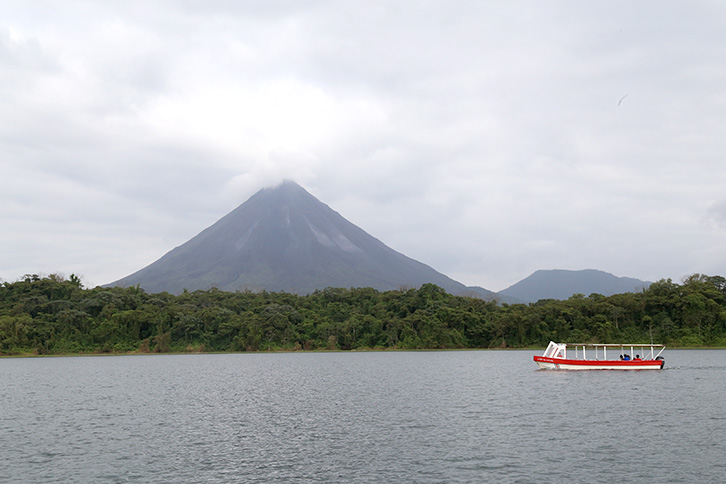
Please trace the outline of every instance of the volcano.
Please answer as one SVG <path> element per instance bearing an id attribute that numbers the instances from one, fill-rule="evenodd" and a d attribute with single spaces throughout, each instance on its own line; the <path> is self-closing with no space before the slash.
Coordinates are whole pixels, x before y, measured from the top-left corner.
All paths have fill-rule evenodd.
<path id="1" fill-rule="evenodd" d="M 183 291 L 216 288 L 225 291 L 261 290 L 306 294 L 329 287 L 370 287 L 381 291 L 420 286 L 426 283 L 435 284 L 450 293 L 489 298 L 495 297 L 494 293 L 478 287 L 468 287 L 431 268 L 392 249 L 347 220 L 294 182 L 287 181 L 275 187 L 262 189 L 238 207 L 199 234 L 146 267 L 109 285 L 114 286 L 139 286 L 150 293 L 165 292 L 177 294 Z"/>

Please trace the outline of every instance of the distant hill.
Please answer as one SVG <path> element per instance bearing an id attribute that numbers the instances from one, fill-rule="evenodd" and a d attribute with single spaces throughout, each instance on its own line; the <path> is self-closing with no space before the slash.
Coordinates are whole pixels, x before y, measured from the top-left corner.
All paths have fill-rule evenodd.
<path id="1" fill-rule="evenodd" d="M 509 297 L 527 303 L 535 302 L 541 299 L 567 299 L 573 295 L 580 293 L 586 296 L 595 293 L 607 296 L 627 292 L 636 292 L 648 287 L 651 283 L 628 277 L 619 277 L 603 271 L 589 269 L 576 271 L 566 270 L 539 270 L 521 281 L 498 293 L 503 297 Z"/>
<path id="2" fill-rule="evenodd" d="M 227 291 L 248 290 L 263 290 L 304 294 L 328 287 L 370 287 L 380 290 L 392 290 L 404 287 L 418 287 L 426 283 L 433 283 L 452 294 L 473 295 L 484 298 L 495 298 L 495 293 L 479 287 L 467 287 L 424 264 L 395 251 L 350 222 L 295 183 L 288 181 L 276 187 L 263 189 L 234 210 L 184 244 L 172 250 L 152 264 L 109 285 L 114 286 L 139 285 L 148 292 L 168 292 L 176 294 L 189 290 L 216 288 Z"/>

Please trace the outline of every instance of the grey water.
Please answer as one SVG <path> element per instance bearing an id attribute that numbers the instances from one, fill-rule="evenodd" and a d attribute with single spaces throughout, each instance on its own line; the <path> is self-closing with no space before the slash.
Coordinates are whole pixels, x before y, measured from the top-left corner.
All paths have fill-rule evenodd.
<path id="1" fill-rule="evenodd" d="M 495 351 L 160 355 L 0 359 L 0 482 L 284 483 L 289 482 L 371 483 L 580 482 L 726 482 L 726 350 L 665 350 L 666 369 L 659 371 L 538 371 L 531 351 Z"/>

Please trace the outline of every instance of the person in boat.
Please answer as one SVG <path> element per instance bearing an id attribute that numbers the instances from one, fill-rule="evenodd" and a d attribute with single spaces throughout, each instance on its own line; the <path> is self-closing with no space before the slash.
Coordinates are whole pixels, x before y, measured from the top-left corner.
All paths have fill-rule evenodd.
<path id="1" fill-rule="evenodd" d="M 639 360 L 637 361 L 641 360 L 640 356 L 638 355 L 636 355 L 634 359 L 634 361 L 637 360 Z"/>
<path id="2" fill-rule="evenodd" d="M 624 356 L 621 354 L 619 358 L 621 359 L 619 360 L 624 360 Z"/>
<path id="3" fill-rule="evenodd" d="M 630 361 L 630 356 L 626 354 L 625 354 L 623 358 L 624 361 Z"/>

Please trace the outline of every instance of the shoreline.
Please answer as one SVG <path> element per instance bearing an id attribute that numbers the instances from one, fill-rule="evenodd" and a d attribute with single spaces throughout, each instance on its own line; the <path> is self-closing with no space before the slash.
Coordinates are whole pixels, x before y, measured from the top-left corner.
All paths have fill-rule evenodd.
<path id="1" fill-rule="evenodd" d="M 271 354 L 295 354 L 347 353 L 398 352 L 437 352 L 460 351 L 542 351 L 546 347 L 498 348 L 462 348 L 440 349 L 435 348 L 429 349 L 403 349 L 391 348 L 369 349 L 341 350 L 277 350 L 225 352 L 226 351 L 209 352 L 191 351 L 171 352 L 112 352 L 100 353 L 96 352 L 86 353 L 70 353 L 48 354 L 41 355 L 29 353 L 11 354 L 0 354 L 0 359 L 13 358 L 47 358 L 70 357 L 100 357 L 123 356 L 142 356 L 217 355 Z M 669 350 L 726 350 L 725 346 L 675 346 L 666 348 Z"/>

